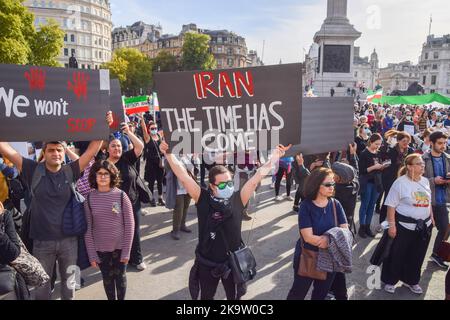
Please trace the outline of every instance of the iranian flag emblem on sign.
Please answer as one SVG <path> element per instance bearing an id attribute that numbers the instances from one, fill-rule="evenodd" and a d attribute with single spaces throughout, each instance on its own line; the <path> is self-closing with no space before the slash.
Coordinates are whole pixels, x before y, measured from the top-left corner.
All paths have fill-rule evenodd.
<path id="1" fill-rule="evenodd" d="M 131 115 L 139 113 L 144 113 L 149 111 L 150 110 L 149 101 L 149 97 L 147 96 L 139 96 L 137 97 L 125 98 L 124 101 L 124 108 L 127 115 Z"/>

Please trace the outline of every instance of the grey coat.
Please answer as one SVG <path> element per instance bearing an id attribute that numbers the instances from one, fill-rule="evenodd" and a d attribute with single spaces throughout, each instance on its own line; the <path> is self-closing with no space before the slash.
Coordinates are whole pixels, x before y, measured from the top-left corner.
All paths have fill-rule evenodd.
<path id="1" fill-rule="evenodd" d="M 348 273 L 352 273 L 352 255 L 353 235 L 349 229 L 339 228 L 334 228 L 323 234 L 329 237 L 329 245 L 328 249 L 320 249 L 318 254 L 317 269 L 321 271 L 332 273 L 333 272 Z"/>

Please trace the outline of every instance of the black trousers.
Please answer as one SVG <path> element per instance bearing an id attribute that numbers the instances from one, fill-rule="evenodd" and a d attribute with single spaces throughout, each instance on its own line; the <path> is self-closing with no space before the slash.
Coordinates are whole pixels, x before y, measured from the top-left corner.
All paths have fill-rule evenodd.
<path id="1" fill-rule="evenodd" d="M 198 274 L 200 282 L 201 300 L 213 300 L 217 290 L 219 282 L 221 279 L 226 294 L 227 300 L 237 300 L 237 288 L 233 281 L 233 277 L 231 273 L 227 279 L 222 279 L 214 277 L 211 272 L 215 268 L 212 268 L 199 264 Z"/>
<path id="2" fill-rule="evenodd" d="M 346 283 L 346 277 L 344 273 L 336 273 L 336 275 L 333 282 L 330 290 L 338 301 L 343 301 L 348 300 L 348 295 Z"/>
<path id="3" fill-rule="evenodd" d="M 449 214 L 446 205 L 440 205 L 438 206 L 433 206 L 433 212 L 437 230 L 438 230 L 438 234 L 437 234 L 433 248 L 433 253 L 437 253 L 440 246 L 442 242 L 448 240 L 446 239 L 445 238 L 446 234 L 449 223 Z"/>
<path id="4" fill-rule="evenodd" d="M 445 287 L 446 295 L 449 296 L 450 296 L 450 269 L 447 273 L 445 283 Z"/>
<path id="5" fill-rule="evenodd" d="M 302 201 L 304 200 L 303 195 L 302 189 L 303 189 L 301 185 L 298 185 L 297 190 L 295 195 L 294 206 L 298 206 L 300 202 L 300 200 Z"/>
<path id="6" fill-rule="evenodd" d="M 279 196 L 280 188 L 282 179 L 285 173 L 286 173 L 286 186 L 287 196 L 290 196 L 292 181 L 292 170 L 289 174 L 287 171 L 288 170 L 280 167 L 277 173 L 276 177 L 275 188 L 276 196 Z"/>
<path id="7" fill-rule="evenodd" d="M 147 162 L 145 173 L 145 178 L 147 181 L 149 185 L 148 186 L 153 195 L 154 195 L 154 187 L 156 181 L 159 198 L 160 197 L 161 198 L 163 194 L 163 187 L 164 171 L 163 169 L 159 167 L 159 159 L 158 162 L 157 162 L 148 159 Z"/>
<path id="8" fill-rule="evenodd" d="M 101 261 L 99 265 L 102 274 L 104 287 L 108 300 L 124 300 L 125 298 L 127 286 L 126 271 L 127 266 L 120 262 L 121 254 L 121 250 L 117 250 L 113 252 L 98 252 L 98 255 Z"/>
<path id="9" fill-rule="evenodd" d="M 392 245 L 389 257 L 383 263 L 381 279 L 384 284 L 395 285 L 400 281 L 409 285 L 415 285 L 419 284 L 421 276 L 421 270 L 429 244 L 431 236 L 431 229 L 430 231 L 424 240 L 421 233 L 409 230 L 397 223 L 397 235 Z"/>
<path id="10" fill-rule="evenodd" d="M 137 265 L 143 262 L 143 258 L 141 250 L 140 231 L 141 204 L 139 200 L 138 199 L 137 203 L 133 204 L 133 212 L 135 223 L 134 235 L 132 245 L 130 256 L 130 264 L 135 265 Z"/>
<path id="11" fill-rule="evenodd" d="M 328 273 L 326 280 L 315 280 L 310 278 L 302 277 L 295 272 L 294 277 L 294 282 L 292 287 L 288 295 L 287 300 L 305 300 L 306 296 L 310 289 L 311 285 L 313 285 L 312 300 L 324 300 L 328 294 L 331 288 L 335 278 L 336 273 Z"/>

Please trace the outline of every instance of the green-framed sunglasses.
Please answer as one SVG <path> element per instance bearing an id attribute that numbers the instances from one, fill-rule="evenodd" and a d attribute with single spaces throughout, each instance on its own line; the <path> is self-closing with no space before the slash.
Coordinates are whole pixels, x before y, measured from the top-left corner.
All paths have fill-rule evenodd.
<path id="1" fill-rule="evenodd" d="M 220 190 L 224 190 L 227 186 L 231 188 L 234 187 L 234 182 L 232 181 L 226 181 L 228 182 L 224 182 L 217 184 L 214 185 Z"/>

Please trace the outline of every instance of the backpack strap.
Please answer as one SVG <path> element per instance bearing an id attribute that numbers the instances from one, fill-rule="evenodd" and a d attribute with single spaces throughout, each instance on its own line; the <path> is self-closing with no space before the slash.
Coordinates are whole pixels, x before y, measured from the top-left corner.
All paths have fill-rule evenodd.
<path id="1" fill-rule="evenodd" d="M 30 191 L 32 199 L 33 199 L 35 195 L 35 191 L 41 180 L 45 175 L 46 177 L 46 171 L 45 164 L 43 163 L 39 163 L 36 168 L 33 174 Z"/>
<path id="2" fill-rule="evenodd" d="M 75 196 L 78 201 L 82 202 L 85 200 L 83 196 L 76 190 L 76 183 L 73 178 L 74 177 L 72 168 L 70 164 L 69 164 L 61 166 L 66 179 L 66 183 L 70 184 L 69 185 L 73 196 Z"/>

